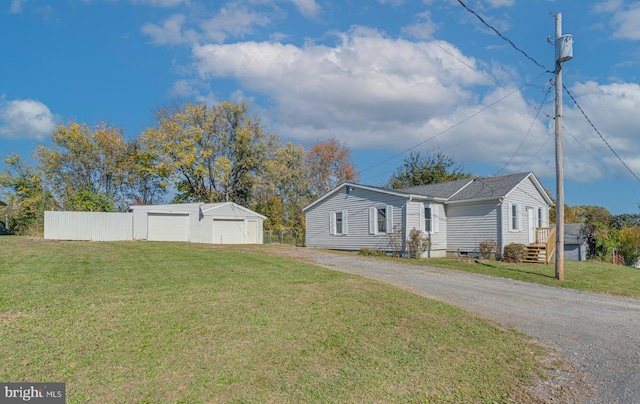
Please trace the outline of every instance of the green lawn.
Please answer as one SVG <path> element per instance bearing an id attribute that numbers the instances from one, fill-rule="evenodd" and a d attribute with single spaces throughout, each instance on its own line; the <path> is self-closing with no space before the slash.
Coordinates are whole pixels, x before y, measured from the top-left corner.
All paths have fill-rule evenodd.
<path id="1" fill-rule="evenodd" d="M 545 352 L 522 334 L 498 328 L 457 309 L 377 282 L 264 254 L 195 244 L 138 242 L 107 243 L 59 242 L 7 236 L 0 239 L 0 381 L 66 381 L 68 403 L 101 402 L 107 403 L 312 402 L 532 402 L 524 386 L 539 375 L 536 369 Z"/>
<path id="2" fill-rule="evenodd" d="M 564 261 L 564 269 L 565 279 L 562 283 L 555 279 L 555 267 L 553 261 L 549 265 L 541 264 L 513 264 L 492 260 L 483 260 L 455 258 L 440 259 L 436 258 L 418 260 L 412 260 L 412 262 L 437 267 L 460 270 L 488 275 L 508 278 L 547 285 L 608 294 L 640 298 L 640 269 L 610 264 L 597 261 Z"/>

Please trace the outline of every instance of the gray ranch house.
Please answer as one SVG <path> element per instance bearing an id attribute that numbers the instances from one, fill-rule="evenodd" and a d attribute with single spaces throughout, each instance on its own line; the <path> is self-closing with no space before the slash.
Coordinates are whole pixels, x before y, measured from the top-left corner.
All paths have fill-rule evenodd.
<path id="1" fill-rule="evenodd" d="M 430 249 L 423 255 L 433 257 L 478 255 L 480 242 L 490 240 L 496 241 L 500 254 L 506 244 L 517 243 L 536 247 L 533 260 L 537 262 L 548 260 L 555 242 L 555 230 L 549 227 L 549 210 L 553 203 L 534 174 L 530 172 L 482 178 L 473 178 L 401 189 L 394 189 L 350 183 L 341 184 L 303 209 L 306 217 L 306 247 L 345 250 L 358 250 L 366 248 L 390 252 L 406 250 L 406 241 L 410 231 L 414 228 L 424 232 L 430 236 Z"/>

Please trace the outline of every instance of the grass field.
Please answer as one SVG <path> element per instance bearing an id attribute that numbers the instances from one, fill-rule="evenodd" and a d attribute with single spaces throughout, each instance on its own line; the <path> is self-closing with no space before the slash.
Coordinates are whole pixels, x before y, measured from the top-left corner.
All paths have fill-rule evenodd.
<path id="1" fill-rule="evenodd" d="M 0 381 L 66 382 L 68 403 L 95 403 L 324 402 L 532 402 L 525 386 L 539 375 L 536 367 L 545 354 L 542 349 L 514 330 L 503 330 L 454 308 L 373 281 L 259 253 L 192 244 L 137 242 L 107 243 L 57 242 L 17 237 L 0 237 Z"/>
<path id="2" fill-rule="evenodd" d="M 555 279 L 555 267 L 553 261 L 549 265 L 541 264 L 528 264 L 524 263 L 516 264 L 508 263 L 492 260 L 483 260 L 452 258 L 441 259 L 431 258 L 432 259 L 413 260 L 414 263 L 490 275 L 537 283 L 550 286 L 562 287 L 599 293 L 640 298 L 640 269 L 622 266 L 596 261 L 564 261 L 565 280 L 561 283 Z"/>

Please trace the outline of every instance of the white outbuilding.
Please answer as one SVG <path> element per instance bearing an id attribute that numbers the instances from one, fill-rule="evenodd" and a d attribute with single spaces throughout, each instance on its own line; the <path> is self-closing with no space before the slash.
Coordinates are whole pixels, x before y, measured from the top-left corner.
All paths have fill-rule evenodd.
<path id="1" fill-rule="evenodd" d="M 222 203 L 196 203 L 132 206 L 131 210 L 133 214 L 133 239 L 137 240 L 160 241 L 179 241 L 216 244 L 263 244 L 263 224 L 266 217 L 232 202 L 224 202 Z"/>

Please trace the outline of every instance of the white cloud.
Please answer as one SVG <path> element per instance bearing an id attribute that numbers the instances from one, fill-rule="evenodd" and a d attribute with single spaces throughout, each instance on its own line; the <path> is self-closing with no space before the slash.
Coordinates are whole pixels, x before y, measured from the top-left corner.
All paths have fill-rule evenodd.
<path id="1" fill-rule="evenodd" d="M 246 91 L 267 95 L 274 103 L 273 115 L 283 135 L 307 141 L 346 134 L 345 142 L 352 147 L 389 147 L 389 133 L 409 132 L 408 136 L 390 141 L 394 147 L 409 144 L 422 136 L 421 129 L 432 120 L 448 113 L 457 106 L 475 98 L 465 86 L 487 84 L 485 76 L 463 65 L 475 66 L 475 61 L 462 55 L 458 49 L 446 42 L 411 42 L 404 40 L 387 38 L 373 30 L 356 28 L 340 37 L 339 43 L 334 47 L 309 43 L 302 47 L 268 42 L 247 42 L 234 44 L 194 46 L 193 53 L 197 68 L 202 78 L 232 78 L 238 80 Z"/>
<path id="2" fill-rule="evenodd" d="M 597 13 L 613 13 L 617 11 L 622 9 L 624 5 L 623 0 L 609 0 L 597 3 L 592 6 L 592 10 Z"/>
<path id="3" fill-rule="evenodd" d="M 637 135 L 640 127 L 640 116 L 637 112 L 640 108 L 640 84 L 634 83 L 624 83 L 602 84 L 592 81 L 577 83 L 570 90 L 582 108 L 598 129 L 607 142 L 628 165 L 632 162 L 638 163 L 637 150 L 640 150 L 640 140 Z M 566 159 L 570 164 L 574 161 L 580 161 L 582 156 L 591 159 L 595 156 L 618 175 L 629 175 L 628 172 L 605 143 L 576 108 L 569 105 L 564 108 L 564 123 L 569 132 L 567 143 L 571 158 Z M 606 173 L 602 164 L 595 164 L 599 171 L 599 178 L 603 178 Z M 640 176 L 640 170 L 635 170 L 636 174 Z M 576 179 L 580 178 L 577 174 Z"/>
<path id="4" fill-rule="evenodd" d="M 210 89 L 206 83 L 202 83 L 195 80 L 189 80 L 183 79 L 175 82 L 169 94 L 172 97 L 180 99 L 192 100 L 198 103 L 205 103 L 211 106 L 217 105 L 220 101 Z M 201 89 L 203 89 L 207 92 L 203 94 Z"/>
<path id="5" fill-rule="evenodd" d="M 141 31 L 150 36 L 155 44 L 164 45 L 174 45 L 184 43 L 195 39 L 198 35 L 192 30 L 183 28 L 185 21 L 185 16 L 181 14 L 176 14 L 171 16 L 162 22 L 162 25 L 158 25 L 150 23 L 146 23 L 142 26 Z"/>
<path id="6" fill-rule="evenodd" d="M 613 14 L 610 23 L 614 28 L 612 36 L 614 38 L 636 40 L 640 40 L 640 1 L 631 2 L 626 8 L 622 0 L 608 0 L 595 4 L 592 8 L 593 12 L 604 14 Z"/>
<path id="7" fill-rule="evenodd" d="M 246 6 L 232 5 L 221 8 L 217 15 L 207 20 L 203 21 L 200 25 L 207 38 L 218 43 L 222 43 L 228 37 L 241 37 L 245 35 L 253 33 L 254 26 L 265 26 L 269 25 L 271 21 L 265 14 L 248 9 Z"/>
<path id="8" fill-rule="evenodd" d="M 28 0 L 12 0 L 9 8 L 9 12 L 14 14 L 18 14 L 22 13 L 22 7 L 24 3 Z"/>
<path id="9" fill-rule="evenodd" d="M 613 35 L 614 38 L 628 39 L 635 40 L 640 40 L 640 1 L 632 4 L 628 10 L 615 13 L 613 20 L 614 25 L 617 27 Z"/>
<path id="10" fill-rule="evenodd" d="M 36 100 L 17 100 L 5 101 L 3 97 L 0 101 L 0 137 L 11 138 L 30 138 L 41 139 L 52 133 L 56 126 L 55 117 L 46 105 Z"/>
<path id="11" fill-rule="evenodd" d="M 515 0 L 487 0 L 487 2 L 490 6 L 495 8 L 500 7 L 510 7 L 514 5 L 515 4 Z"/>
<path id="12" fill-rule="evenodd" d="M 433 22 L 431 18 L 431 14 L 429 11 L 425 11 L 416 15 L 416 17 L 419 21 L 412 25 L 403 28 L 403 32 L 408 34 L 415 38 L 423 40 L 431 39 L 438 26 Z"/>
<path id="13" fill-rule="evenodd" d="M 301 14 L 307 17 L 314 17 L 319 13 L 320 7 L 315 0 L 287 0 L 295 5 L 295 6 Z"/>

